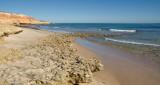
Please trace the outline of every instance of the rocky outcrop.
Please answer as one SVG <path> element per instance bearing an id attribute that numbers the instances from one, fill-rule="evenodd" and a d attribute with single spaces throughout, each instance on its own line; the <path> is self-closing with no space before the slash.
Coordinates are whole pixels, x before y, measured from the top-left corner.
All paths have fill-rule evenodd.
<path id="1" fill-rule="evenodd" d="M 2 82 L 2 85 L 77 85 L 80 83 L 88 83 L 92 81 L 93 77 L 93 73 L 98 71 L 102 69 L 103 65 L 100 62 L 100 61 L 95 58 L 94 57 L 89 59 L 84 57 L 77 54 L 76 50 L 72 46 L 72 42 L 69 36 L 64 34 L 53 34 L 32 44 L 24 48 L 20 49 L 21 55 L 20 54 L 21 59 L 14 62 L 9 62 L 6 64 L 0 64 L 0 82 Z M 12 57 L 16 56 L 18 55 L 12 55 L 14 56 Z"/>
<path id="2" fill-rule="evenodd" d="M 12 25 L 0 24 L 0 37 L 7 36 L 11 34 L 16 34 L 23 31 L 20 27 L 17 27 Z"/>
<path id="3" fill-rule="evenodd" d="M 0 12 L 0 23 L 13 24 L 48 24 L 48 22 L 38 20 L 32 17 L 21 14 L 11 13 L 4 12 Z"/>

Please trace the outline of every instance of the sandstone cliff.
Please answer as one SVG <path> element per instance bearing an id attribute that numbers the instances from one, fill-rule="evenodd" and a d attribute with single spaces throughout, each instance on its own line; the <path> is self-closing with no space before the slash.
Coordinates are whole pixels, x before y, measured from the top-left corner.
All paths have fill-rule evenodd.
<path id="1" fill-rule="evenodd" d="M 32 17 L 26 15 L 13 13 L 4 12 L 0 12 L 0 23 L 11 24 L 48 24 L 48 22 L 38 20 Z"/>

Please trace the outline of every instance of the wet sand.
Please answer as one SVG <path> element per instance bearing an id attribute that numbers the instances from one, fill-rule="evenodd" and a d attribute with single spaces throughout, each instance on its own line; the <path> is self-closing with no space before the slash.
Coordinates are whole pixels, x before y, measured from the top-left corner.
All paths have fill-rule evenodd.
<path id="1" fill-rule="evenodd" d="M 93 82 L 88 84 L 81 84 L 84 85 L 120 85 L 120 83 L 116 80 L 118 79 L 114 79 L 116 78 L 108 71 L 107 72 L 106 66 L 103 70 L 94 74 L 94 78 L 95 78 Z M 73 47 L 77 49 L 77 52 L 78 54 L 87 58 L 91 58 L 94 57 L 99 58 L 101 57 L 95 54 L 97 53 L 95 53 L 86 47 L 81 45 L 77 43 L 75 43 L 74 42 Z"/>
<path id="2" fill-rule="evenodd" d="M 90 58 L 85 57 L 79 53 L 77 55 L 76 49 L 81 50 L 76 48 L 74 49 L 72 46 L 73 41 L 69 39 L 72 38 L 66 34 L 62 33 L 57 33 L 40 30 L 38 30 L 23 28 L 23 32 L 3 37 L 5 43 L 1 44 L 0 47 L 0 85 L 31 85 L 79 85 L 79 83 L 85 83 L 81 85 L 107 85 L 102 82 L 97 81 L 95 78 L 93 78 L 95 72 L 96 72 L 100 71 L 103 67 L 103 66 L 99 60 L 91 56 Z M 109 85 L 111 84 L 106 84 Z"/>
<path id="3" fill-rule="evenodd" d="M 105 72 L 106 72 L 110 73 L 111 76 L 115 78 L 112 78 L 116 80 L 121 84 L 119 85 L 160 85 L 160 69 L 155 67 L 154 64 L 148 62 L 138 58 L 137 55 L 135 55 L 125 52 L 127 51 L 118 50 L 118 49 L 107 46 L 103 46 L 99 45 L 96 44 L 85 40 L 79 39 L 77 39 L 76 42 L 77 42 L 81 45 L 86 47 L 90 50 L 94 52 L 95 54 L 99 55 L 102 61 L 105 66 L 105 71 L 104 73 L 98 73 L 99 77 L 102 78 L 101 76 L 104 75 L 106 79 L 108 75 Z"/>
<path id="4" fill-rule="evenodd" d="M 160 85 L 160 70 L 152 65 L 155 65 L 143 61 L 136 56 L 120 50 L 106 46 L 101 46 L 85 40 L 77 39 L 76 42 L 78 42 L 73 44 L 77 50 L 78 55 L 88 58 L 96 57 L 101 59 L 104 65 L 104 70 L 100 72 L 95 73 L 93 82 L 80 85 Z M 34 42 L 44 37 L 45 37 L 51 34 L 50 33 L 46 31 L 37 30 L 31 29 L 22 29 L 24 30 L 22 33 L 14 35 L 10 35 L 10 36 L 5 38 L 5 40 L 6 44 L 1 45 L 0 48 L 22 48 L 26 45 L 36 43 Z M 12 62 L 11 65 L 12 68 L 14 64 Z M 25 61 L 29 58 L 27 58 L 23 60 Z M 28 64 L 21 64 L 26 66 Z M 15 65 L 21 65 L 19 63 Z M 8 71 L 11 72 L 13 71 Z"/>

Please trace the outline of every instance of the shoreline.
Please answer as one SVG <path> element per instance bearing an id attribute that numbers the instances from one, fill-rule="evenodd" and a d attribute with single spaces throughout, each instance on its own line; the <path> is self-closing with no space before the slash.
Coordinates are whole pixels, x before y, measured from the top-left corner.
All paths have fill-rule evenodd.
<path id="1" fill-rule="evenodd" d="M 42 30 L 38 30 L 25 28 L 22 28 L 23 32 L 5 37 L 4 36 L 5 43 L 1 44 L 0 47 L 1 52 L 5 52 L 5 54 L 0 53 L 0 63 L 1 61 L 0 68 L 1 68 L 0 73 L 0 84 L 6 85 L 17 84 L 35 84 L 42 85 L 43 83 L 56 85 L 67 85 L 83 83 L 88 85 L 92 80 L 94 73 L 98 71 L 102 68 L 102 66 L 98 59 L 97 59 L 93 57 L 89 59 L 84 57 L 83 55 L 78 55 L 74 48 L 71 46 L 72 40 L 71 42 L 68 36 L 63 33 L 58 33 L 50 32 Z M 100 82 L 93 79 L 94 82 L 90 85 L 94 85 L 93 83 L 97 84 L 104 85 L 104 84 Z M 54 71 L 49 71 L 49 70 L 53 70 Z M 56 68 L 58 69 L 53 69 Z"/>
<path id="2" fill-rule="evenodd" d="M 144 63 L 142 59 L 138 58 L 138 56 L 130 54 L 129 52 L 125 51 L 123 51 L 120 49 L 109 46 L 107 46 L 99 44 L 85 40 L 81 39 L 78 39 L 77 42 L 83 46 L 87 47 L 90 51 L 91 50 L 98 55 L 102 56 L 100 58 L 102 61 L 104 65 L 104 66 L 107 70 L 109 72 L 117 79 L 120 84 L 121 85 L 154 85 L 158 85 L 160 84 L 159 79 L 160 79 L 160 75 L 159 71 L 160 69 L 155 67 L 153 63 L 153 65 L 149 65 L 151 64 L 146 62 Z"/>
<path id="3" fill-rule="evenodd" d="M 22 51 L 22 55 L 23 53 L 24 48 L 29 50 L 25 50 L 26 53 L 29 53 L 29 55 L 32 55 L 32 53 L 36 53 L 32 56 L 37 55 L 37 52 L 31 50 L 36 50 L 41 52 L 41 50 L 37 50 L 38 48 L 41 49 L 41 44 L 43 49 L 46 49 L 47 45 L 52 46 L 52 44 L 55 45 L 60 46 L 55 49 L 61 49 L 61 48 L 65 50 L 63 47 L 64 44 L 64 48 L 67 44 L 67 49 L 72 49 L 71 51 L 75 52 L 76 50 L 76 56 L 79 58 L 77 55 L 79 55 L 83 62 L 83 59 L 88 60 L 84 62 L 85 65 L 87 61 L 89 64 L 95 68 L 97 68 L 98 63 L 94 61 L 89 61 L 93 59 L 99 60 L 99 58 L 104 66 L 104 70 L 103 70 L 99 72 L 94 72 L 93 75 L 93 81 L 91 82 L 87 80 L 87 83 L 80 83 L 80 85 L 131 85 L 159 85 L 160 83 L 159 81 L 160 77 L 159 72 L 155 71 L 155 69 L 153 68 L 147 67 L 148 63 L 142 64 L 144 63 L 140 63 L 140 61 L 143 61 L 138 58 L 132 58 L 136 56 L 133 56 L 126 52 L 122 52 L 118 50 L 118 48 L 107 47 L 107 50 L 103 45 L 101 46 L 98 45 L 93 42 L 89 42 L 86 40 L 81 39 L 77 43 L 77 39 L 80 39 L 73 36 L 71 38 L 68 38 L 68 35 L 62 35 L 66 33 L 61 33 L 51 32 L 44 30 L 39 30 L 20 27 L 23 28 L 23 32 L 16 34 L 10 35 L 4 39 L 5 41 L 4 43 L 0 44 L 0 52 L 2 49 L 2 51 L 6 50 L 6 52 L 11 52 L 11 56 L 6 59 L 8 60 L 2 60 L 5 61 L 6 62 L 10 61 L 8 65 L 12 64 L 20 68 L 22 67 L 16 64 L 26 64 L 27 67 L 27 62 L 23 62 L 23 58 L 19 57 L 13 57 L 17 55 L 21 57 L 21 49 Z M 44 52 L 45 52 L 47 53 L 44 55 L 50 55 L 49 50 Z M 26 57 L 25 60 L 31 59 L 34 57 Z M 64 52 L 58 51 L 61 52 L 57 54 L 63 55 Z M 0 63 L 0 68 L 5 69 L 2 67 Z M 53 33 L 54 37 L 50 37 Z M 15 67 L 11 65 L 9 68 Z M 81 77 L 85 79 L 86 77 L 82 76 Z M 19 63 L 15 64 L 14 63 L 14 62 L 18 62 Z M 5 82 L 4 81 L 0 79 L 0 83 L 1 81 Z M 5 62 L 1 64 L 5 65 Z M 48 49 L 52 50 L 51 49 L 47 47 L 47 49 Z M 76 39 L 74 41 L 73 37 Z M 35 62 L 31 61 L 37 65 Z M 39 72 L 38 70 L 34 72 Z M 98 67 L 99 70 L 101 68 L 99 67 Z M 39 45 L 39 41 L 40 39 L 40 43 Z M 62 46 L 60 45 L 58 44 L 62 44 Z M 14 49 L 12 50 L 10 51 L 10 49 Z M 16 53 L 12 53 L 12 51 L 14 52 Z M 0 58 L 1 61 L 2 59 L 3 58 Z M 0 73 L 0 77 L 2 77 L 1 75 Z M 56 39 L 57 41 L 53 40 Z M 43 52 L 42 50 L 42 54 L 44 53 Z M 11 71 L 7 72 L 10 73 Z M 37 47 L 36 48 L 36 49 L 33 48 Z M 64 85 L 64 84 L 65 83 L 61 84 Z M 43 81 L 38 81 L 41 82 Z"/>
<path id="4" fill-rule="evenodd" d="M 109 72 L 108 73 L 107 68 L 103 62 L 101 63 L 104 65 L 104 69 L 102 71 L 98 72 L 97 72 L 93 75 L 96 75 L 94 77 L 96 80 L 90 84 L 86 84 L 89 85 L 98 85 L 96 84 L 101 85 L 120 85 L 120 84 L 116 79 L 113 74 Z M 100 59 L 102 62 L 102 58 L 98 55 L 95 53 L 90 49 L 89 48 L 82 45 L 75 41 L 74 42 L 73 47 L 79 49 L 77 51 L 79 55 L 81 55 L 88 58 L 93 57 Z"/>

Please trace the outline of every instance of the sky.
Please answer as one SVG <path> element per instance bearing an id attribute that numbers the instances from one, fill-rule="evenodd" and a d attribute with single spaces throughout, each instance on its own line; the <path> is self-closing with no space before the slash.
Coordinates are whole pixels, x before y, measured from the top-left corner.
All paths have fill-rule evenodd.
<path id="1" fill-rule="evenodd" d="M 45 20 L 57 23 L 160 23 L 160 0 L 0 0 L 0 11 L 13 12 L 20 13 L 32 16 L 38 19 Z"/>

